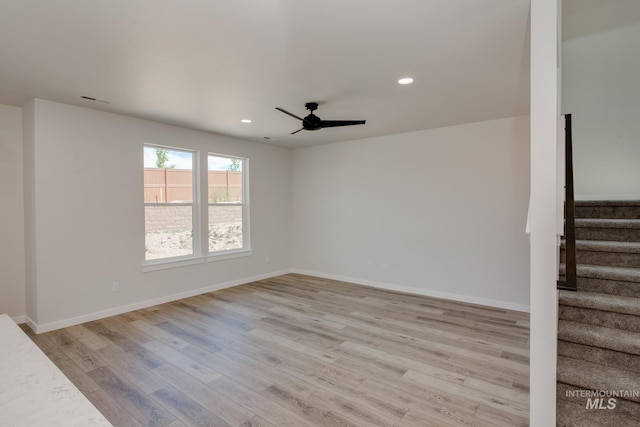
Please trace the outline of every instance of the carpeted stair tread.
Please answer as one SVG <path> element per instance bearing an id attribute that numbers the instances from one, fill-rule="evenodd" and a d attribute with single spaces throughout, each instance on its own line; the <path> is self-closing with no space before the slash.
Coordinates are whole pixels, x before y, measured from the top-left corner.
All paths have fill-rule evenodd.
<path id="1" fill-rule="evenodd" d="M 638 373 L 605 366 L 587 361 L 574 359 L 560 356 L 558 357 L 557 374 L 557 381 L 572 385 L 582 389 L 591 390 L 622 390 L 633 391 L 638 390 L 640 382 L 640 374 Z M 640 397 L 631 395 L 625 399 L 640 403 Z"/>
<path id="2" fill-rule="evenodd" d="M 559 320 L 558 339 L 575 343 L 582 344 L 613 350 L 630 354 L 640 355 L 640 333 L 609 328 L 564 320 Z"/>
<path id="3" fill-rule="evenodd" d="M 590 292 L 606 294 L 611 294 L 635 298 L 640 298 L 640 283 L 600 279 L 584 277 L 578 277 L 578 288 L 580 292 Z"/>
<path id="4" fill-rule="evenodd" d="M 609 252 L 632 253 L 640 254 L 640 242 L 605 241 L 583 240 L 576 240 L 576 249 L 588 251 Z M 565 241 L 563 240 L 561 245 L 565 246 Z"/>
<path id="5" fill-rule="evenodd" d="M 631 219 L 609 218 L 575 218 L 575 234 L 576 240 L 613 241 L 640 242 L 640 218 Z"/>
<path id="6" fill-rule="evenodd" d="M 620 267 L 614 267 L 594 265 L 578 264 L 577 267 L 577 277 L 585 277 L 599 279 L 624 281 L 629 282 L 636 282 L 640 284 L 640 269 L 636 268 Z M 560 274 L 564 276 L 566 268 L 564 264 L 560 264 Z"/>
<path id="7" fill-rule="evenodd" d="M 612 267 L 592 265 L 577 265 L 578 276 L 612 280 L 616 280 L 634 282 L 640 282 L 640 269 L 634 268 L 616 267 Z"/>
<path id="8" fill-rule="evenodd" d="M 584 201 L 576 202 L 575 207 L 575 214 L 576 218 L 600 218 L 623 219 L 640 219 L 640 201 L 635 200 L 621 201 Z"/>
<path id="9" fill-rule="evenodd" d="M 640 242 L 623 241 L 576 240 L 576 260 L 579 265 L 600 265 L 608 267 L 640 268 Z M 566 243 L 563 239 L 561 246 L 561 261 L 564 262 L 566 258 Z"/>
<path id="10" fill-rule="evenodd" d="M 640 403 L 624 399 L 616 399 L 616 405 L 614 409 L 609 409 L 605 411 L 588 408 L 589 396 L 576 391 L 578 391 L 575 386 L 558 382 L 556 386 L 556 391 L 558 399 L 578 406 L 578 411 L 581 407 L 582 412 L 590 413 L 595 416 L 594 412 L 607 414 L 605 418 L 599 418 L 600 424 L 594 424 L 597 426 L 630 426 L 637 427 L 639 422 L 635 421 L 640 419 Z M 573 427 L 575 424 L 567 424 Z"/>
<path id="11" fill-rule="evenodd" d="M 575 201 L 575 206 L 582 207 L 582 206 L 589 207 L 610 207 L 608 206 L 617 207 L 627 207 L 625 206 L 634 207 L 640 207 L 640 200 L 583 200 L 579 201 Z"/>
<path id="12" fill-rule="evenodd" d="M 559 339 L 557 348 L 558 356 L 563 356 L 588 361 L 602 365 L 635 372 L 640 373 L 640 358 L 635 355 L 597 347 L 567 341 Z"/>
<path id="13" fill-rule="evenodd" d="M 594 228 L 631 228 L 640 229 L 640 219 L 610 219 L 580 218 L 575 218 L 575 227 Z"/>
<path id="14" fill-rule="evenodd" d="M 640 298 L 621 297 L 621 296 L 588 292 L 560 291 L 560 304 L 565 305 L 618 313 L 634 315 L 640 316 Z"/>
<path id="15" fill-rule="evenodd" d="M 563 320 L 580 323 L 587 325 L 592 325 L 621 330 L 629 332 L 640 333 L 640 316 L 625 314 L 609 311 L 604 311 L 595 309 L 579 307 L 561 304 L 558 311 L 560 320 Z"/>
<path id="16" fill-rule="evenodd" d="M 586 409 L 584 404 L 580 404 L 561 399 L 557 399 L 557 416 L 556 427 L 603 427 L 607 426 L 624 427 L 637 427 L 638 423 L 637 419 L 628 417 L 616 410 L 600 410 Z"/>

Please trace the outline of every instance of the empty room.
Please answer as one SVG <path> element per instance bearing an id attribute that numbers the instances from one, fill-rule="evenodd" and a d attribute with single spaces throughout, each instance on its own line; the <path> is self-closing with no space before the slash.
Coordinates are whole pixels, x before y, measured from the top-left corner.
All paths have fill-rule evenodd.
<path id="1" fill-rule="evenodd" d="M 560 9 L 557 0 L 292 1 L 76 1 L 10 0 L 0 2 L 0 237 L 0 335 L 6 344 L 0 348 L 0 426 L 123 426 L 550 426 L 556 421 L 556 393 L 596 387 L 555 378 L 563 354 L 558 355 L 558 280 L 569 268 L 563 235 L 564 159 L 559 79 Z M 558 405 L 570 417 L 583 416 L 574 400 Z"/>

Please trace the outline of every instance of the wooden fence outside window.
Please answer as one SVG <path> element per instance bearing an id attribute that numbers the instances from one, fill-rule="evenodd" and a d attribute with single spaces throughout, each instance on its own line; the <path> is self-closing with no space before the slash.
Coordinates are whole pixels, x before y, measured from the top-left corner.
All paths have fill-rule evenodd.
<path id="1" fill-rule="evenodd" d="M 191 203 L 193 195 L 192 185 L 193 185 L 192 170 L 168 168 L 144 168 L 144 203 L 171 203 L 182 202 Z M 226 171 L 208 171 L 208 203 L 242 202 L 242 172 Z"/>

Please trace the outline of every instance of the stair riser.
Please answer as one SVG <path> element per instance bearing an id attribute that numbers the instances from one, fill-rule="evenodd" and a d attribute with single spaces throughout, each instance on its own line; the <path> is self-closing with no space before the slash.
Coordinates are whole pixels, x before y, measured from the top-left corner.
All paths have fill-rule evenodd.
<path id="1" fill-rule="evenodd" d="M 638 390 L 638 384 L 640 384 L 640 375 L 637 373 L 604 366 L 591 362 L 558 356 L 557 371 L 557 382 L 564 383 L 575 387 L 573 389 L 595 390 L 622 390 L 633 391 Z M 623 396 L 625 400 L 629 400 L 640 404 L 640 396 L 634 393 Z"/>
<path id="2" fill-rule="evenodd" d="M 577 249 L 576 252 L 576 264 L 598 265 L 616 267 L 627 267 L 640 268 L 640 253 L 612 252 L 607 252 L 593 251 Z M 560 257 L 561 264 L 565 262 L 566 256 L 564 248 L 561 248 Z"/>
<path id="3" fill-rule="evenodd" d="M 637 420 L 640 419 L 640 404 L 629 400 L 618 398 L 615 400 L 616 405 L 615 409 L 607 410 L 587 409 L 587 398 L 583 397 L 570 397 L 572 391 L 581 389 L 558 381 L 557 386 L 557 427 L 592 427 L 615 426 L 620 427 L 633 426 L 637 426 Z M 606 397 L 604 401 L 608 401 Z"/>
<path id="4" fill-rule="evenodd" d="M 610 367 L 640 373 L 640 358 L 633 355 L 612 350 L 575 343 L 562 340 L 558 340 L 558 356 L 562 356 L 601 364 Z"/>
<path id="5" fill-rule="evenodd" d="M 579 291 L 599 293 L 636 298 L 640 298 L 640 283 L 591 278 L 581 277 L 577 277 L 577 287 Z"/>
<path id="6" fill-rule="evenodd" d="M 587 329 L 591 325 L 623 330 L 633 332 L 640 332 L 640 317 L 632 315 L 610 312 L 570 306 L 560 305 L 559 310 L 559 319 L 582 323 L 584 323 Z M 592 343 L 581 343 L 588 345 Z"/>
<path id="7" fill-rule="evenodd" d="M 575 208 L 575 214 L 576 218 L 588 218 L 627 219 L 640 219 L 640 206 L 581 206 L 577 204 Z"/>
<path id="8" fill-rule="evenodd" d="M 640 229 L 636 228 L 602 228 L 580 227 L 576 227 L 576 240 L 590 240 L 632 242 L 640 242 Z"/>

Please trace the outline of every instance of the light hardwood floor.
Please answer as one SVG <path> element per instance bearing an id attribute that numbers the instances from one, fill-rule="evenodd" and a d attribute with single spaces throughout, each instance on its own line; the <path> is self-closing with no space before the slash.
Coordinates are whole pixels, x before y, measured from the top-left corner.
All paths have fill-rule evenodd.
<path id="1" fill-rule="evenodd" d="M 528 426 L 529 322 L 525 313 L 392 292 L 307 276 L 290 274 L 38 335 L 28 335 L 115 426 L 258 426 L 267 427 L 344 426 Z"/>

